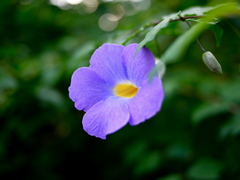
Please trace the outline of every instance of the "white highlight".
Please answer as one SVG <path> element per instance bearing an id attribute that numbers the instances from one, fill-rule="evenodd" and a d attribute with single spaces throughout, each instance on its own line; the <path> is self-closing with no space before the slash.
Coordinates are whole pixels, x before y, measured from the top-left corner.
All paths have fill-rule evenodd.
<path id="1" fill-rule="evenodd" d="M 83 0 L 64 0 L 68 3 L 74 5 L 80 4 Z"/>
<path id="2" fill-rule="evenodd" d="M 117 27 L 119 18 L 113 14 L 107 13 L 103 15 L 99 18 L 99 19 L 98 23 L 100 28 L 105 31 L 111 31 L 115 29 Z"/>

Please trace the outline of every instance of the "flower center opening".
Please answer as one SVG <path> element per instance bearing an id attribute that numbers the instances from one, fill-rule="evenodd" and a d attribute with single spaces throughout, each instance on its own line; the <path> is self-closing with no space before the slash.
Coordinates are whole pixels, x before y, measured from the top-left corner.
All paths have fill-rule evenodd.
<path id="1" fill-rule="evenodd" d="M 117 96 L 128 98 L 132 98 L 133 97 L 137 94 L 138 90 L 139 89 L 135 86 L 131 84 L 117 84 L 114 88 L 114 94 Z"/>

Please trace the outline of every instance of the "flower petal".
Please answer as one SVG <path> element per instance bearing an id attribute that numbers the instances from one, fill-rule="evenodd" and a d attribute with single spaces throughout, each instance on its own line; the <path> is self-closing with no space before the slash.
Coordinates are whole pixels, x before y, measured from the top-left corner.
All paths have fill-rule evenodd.
<path id="1" fill-rule="evenodd" d="M 83 118 L 83 127 L 86 132 L 90 135 L 98 137 L 104 139 L 106 139 L 106 135 L 114 132 L 126 125 L 129 120 L 130 116 L 128 108 L 126 104 L 126 100 L 124 99 L 113 97 L 111 97 L 104 101 L 100 101 L 87 111 Z"/>
<path id="2" fill-rule="evenodd" d="M 103 79 L 110 83 L 114 83 L 125 80 L 127 79 L 126 72 L 125 68 L 122 62 L 122 53 L 124 48 L 125 47 L 121 45 L 109 44 L 104 44 L 95 51 L 91 58 L 90 63 L 90 68 L 94 69 Z"/>
<path id="3" fill-rule="evenodd" d="M 125 63 L 129 80 L 134 83 L 138 86 L 147 78 L 149 73 L 155 66 L 155 59 L 153 54 L 145 47 L 143 48 L 135 55 L 136 49 L 137 51 L 138 44 L 131 44 L 127 46 L 126 46 L 123 52 L 123 59 Z"/>
<path id="4" fill-rule="evenodd" d="M 148 79 L 144 81 L 136 96 L 130 100 L 129 104 L 129 108 L 131 116 L 130 121 L 129 120 L 130 125 L 136 125 L 140 123 L 145 121 L 145 120 L 150 118 L 153 116 L 160 110 L 162 103 L 164 95 L 162 84 L 160 79 L 156 77 L 150 82 Z"/>
<path id="5" fill-rule="evenodd" d="M 78 110 L 82 110 L 86 111 L 92 107 L 93 105 L 102 100 L 104 100 L 109 96 L 111 95 L 110 89 L 108 84 L 95 72 L 90 68 L 84 67 L 76 70 L 72 76 L 70 88 L 69 86 L 69 95 L 71 99 L 75 102 L 75 106 Z"/>

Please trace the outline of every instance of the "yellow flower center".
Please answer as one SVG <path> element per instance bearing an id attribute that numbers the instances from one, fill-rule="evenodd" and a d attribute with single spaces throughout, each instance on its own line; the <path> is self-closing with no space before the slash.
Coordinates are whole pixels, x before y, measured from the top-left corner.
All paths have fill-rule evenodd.
<path id="1" fill-rule="evenodd" d="M 137 93 L 138 92 L 138 88 L 132 84 L 117 84 L 114 88 L 114 93 L 117 97 L 118 96 L 126 98 L 130 98 L 134 97 Z"/>

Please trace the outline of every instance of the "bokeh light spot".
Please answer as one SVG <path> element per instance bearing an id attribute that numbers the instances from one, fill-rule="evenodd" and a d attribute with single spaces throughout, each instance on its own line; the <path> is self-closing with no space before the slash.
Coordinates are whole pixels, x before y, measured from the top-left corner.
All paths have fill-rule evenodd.
<path id="1" fill-rule="evenodd" d="M 96 11 L 98 7 L 99 4 L 97 0 L 84 0 L 83 2 L 86 7 L 85 7 L 84 11 L 87 13 L 92 13 Z"/>
<path id="2" fill-rule="evenodd" d="M 108 13 L 103 15 L 99 18 L 99 19 L 98 23 L 100 28 L 105 31 L 111 31 L 115 29 L 117 27 L 119 18 L 113 14 Z"/>
<path id="3" fill-rule="evenodd" d="M 66 0 L 67 3 L 74 5 L 80 4 L 83 0 Z"/>

